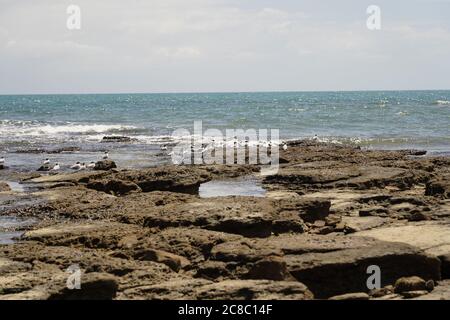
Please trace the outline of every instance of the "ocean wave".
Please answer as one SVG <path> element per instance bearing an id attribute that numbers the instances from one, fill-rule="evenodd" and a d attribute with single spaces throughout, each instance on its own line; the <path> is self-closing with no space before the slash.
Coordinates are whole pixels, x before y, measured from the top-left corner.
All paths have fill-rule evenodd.
<path id="1" fill-rule="evenodd" d="M 4 120 L 0 122 L 0 134 L 8 136 L 55 136 L 69 134 L 81 134 L 79 135 L 88 134 L 113 133 L 123 133 L 137 130 L 138 128 L 134 126 L 130 126 L 115 124 L 76 124 L 72 123 L 60 124 L 44 124 L 31 121 L 18 121 Z"/>
<path id="2" fill-rule="evenodd" d="M 450 105 L 450 101 L 446 100 L 436 100 L 434 103 L 434 104 L 439 105 Z"/>

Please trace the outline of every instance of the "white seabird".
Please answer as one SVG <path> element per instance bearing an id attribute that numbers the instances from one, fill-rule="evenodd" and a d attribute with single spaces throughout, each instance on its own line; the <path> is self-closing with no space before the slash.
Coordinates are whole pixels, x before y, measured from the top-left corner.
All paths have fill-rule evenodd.
<path id="1" fill-rule="evenodd" d="M 47 158 L 43 161 L 43 165 L 49 165 L 50 164 L 50 160 Z"/>
<path id="2" fill-rule="evenodd" d="M 284 143 L 282 149 L 283 147 L 284 152 L 285 151 L 289 148 L 288 147 L 286 143 Z"/>
<path id="3" fill-rule="evenodd" d="M 86 170 L 86 164 L 84 163 L 83 162 L 80 166 L 79 170 Z"/>
<path id="4" fill-rule="evenodd" d="M 71 169 L 78 170 L 80 170 L 81 166 L 80 162 L 76 162 L 75 164 L 71 166 Z"/>
<path id="5" fill-rule="evenodd" d="M 93 162 L 90 162 L 87 166 L 87 168 L 92 169 L 95 167 L 95 162 L 91 161 Z"/>
<path id="6" fill-rule="evenodd" d="M 59 163 L 56 163 L 54 167 L 50 170 L 55 171 L 56 171 L 60 170 L 60 166 Z"/>
<path id="7" fill-rule="evenodd" d="M 105 152 L 103 158 L 105 160 L 109 158 L 109 153 L 107 152 Z"/>
<path id="8" fill-rule="evenodd" d="M 4 165 L 5 161 L 5 159 L 6 158 L 2 157 L 0 159 L 0 165 Z"/>

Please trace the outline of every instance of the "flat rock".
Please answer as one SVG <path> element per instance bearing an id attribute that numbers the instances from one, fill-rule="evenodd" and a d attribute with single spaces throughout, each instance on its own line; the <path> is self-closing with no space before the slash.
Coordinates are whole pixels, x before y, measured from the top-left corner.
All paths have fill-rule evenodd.
<path id="1" fill-rule="evenodd" d="M 370 296 L 366 293 L 362 292 L 360 293 L 350 293 L 342 295 L 334 296 L 328 299 L 331 300 L 341 301 L 352 300 L 369 300 Z"/>
<path id="2" fill-rule="evenodd" d="M 150 212 L 146 215 L 143 226 L 165 228 L 169 227 L 192 226 L 199 227 L 212 230 L 241 235 L 248 237 L 267 237 L 274 233 L 282 233 L 291 232 L 302 233 L 307 229 L 302 218 L 303 210 L 312 211 L 317 204 L 314 202 L 309 202 L 309 206 L 304 200 L 299 200 L 299 205 L 292 201 L 288 204 L 277 200 L 253 197 L 234 197 L 200 199 L 183 203 L 171 204 L 161 207 L 158 211 Z"/>
<path id="3" fill-rule="evenodd" d="M 424 250 L 428 253 L 433 254 L 438 256 L 450 253 L 450 224 L 430 222 L 420 222 L 422 223 L 411 224 L 404 226 L 397 226 L 381 228 L 354 233 L 353 236 L 358 236 L 371 237 L 382 241 L 401 242 L 409 244 Z"/>
<path id="4" fill-rule="evenodd" d="M 301 283 L 294 281 L 281 281 L 259 280 L 228 280 L 211 284 L 200 287 L 196 294 L 197 298 L 201 300 L 270 300 L 310 300 L 314 298 L 313 294 L 309 291 L 307 287 Z"/>

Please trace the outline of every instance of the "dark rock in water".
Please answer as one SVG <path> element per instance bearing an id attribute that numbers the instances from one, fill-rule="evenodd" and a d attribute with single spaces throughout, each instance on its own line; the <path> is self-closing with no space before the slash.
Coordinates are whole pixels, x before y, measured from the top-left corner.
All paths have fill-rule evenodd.
<path id="1" fill-rule="evenodd" d="M 9 185 L 5 182 L 0 182 L 0 192 L 6 192 L 11 191 L 11 189 Z"/>
<path id="2" fill-rule="evenodd" d="M 123 195 L 128 194 L 132 192 L 140 192 L 141 188 L 133 182 L 118 180 L 109 180 L 105 181 L 93 181 L 88 183 L 87 186 L 88 188 L 109 193 L 116 195 Z"/>
<path id="3" fill-rule="evenodd" d="M 411 149 L 413 150 L 403 150 L 404 153 L 408 155 L 416 156 L 420 156 L 428 154 L 426 150 L 417 150 Z"/>
<path id="4" fill-rule="evenodd" d="M 41 167 L 36 170 L 39 171 L 49 171 L 53 168 L 48 165 L 42 165 Z"/>
<path id="5" fill-rule="evenodd" d="M 103 273 L 88 273 L 82 275 L 81 280 L 81 289 L 77 290 L 72 290 L 65 288 L 56 293 L 52 294 L 49 298 L 49 300 L 112 300 L 116 295 L 118 288 L 118 284 L 117 279 L 113 276 L 109 274 Z"/>
<path id="6" fill-rule="evenodd" d="M 56 149 L 47 151 L 47 153 L 53 154 L 64 153 L 77 152 L 81 150 L 81 148 L 79 147 L 63 147 Z"/>
<path id="7" fill-rule="evenodd" d="M 104 136 L 101 142 L 130 142 L 135 141 L 138 139 L 134 139 L 126 136 Z"/>
<path id="8" fill-rule="evenodd" d="M 117 167 L 114 161 L 110 160 L 101 160 L 103 161 L 98 161 L 95 165 L 94 170 L 110 170 L 116 168 L 118 168 Z"/>

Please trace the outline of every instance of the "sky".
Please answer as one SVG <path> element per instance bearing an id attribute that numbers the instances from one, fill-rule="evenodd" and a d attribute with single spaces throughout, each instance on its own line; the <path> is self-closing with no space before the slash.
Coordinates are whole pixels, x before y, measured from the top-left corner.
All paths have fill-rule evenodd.
<path id="1" fill-rule="evenodd" d="M 240 0 L 69 0 L 0 0 L 0 94 L 181 92 L 386 90 L 450 89 L 450 0 Z M 369 16 L 366 11 L 369 5 L 378 5 L 381 10 L 381 30 L 369 30 L 365 24 Z M 81 30 L 67 29 L 67 7 L 73 4 L 81 8 Z"/>

